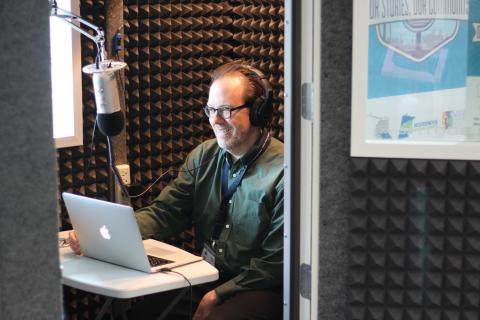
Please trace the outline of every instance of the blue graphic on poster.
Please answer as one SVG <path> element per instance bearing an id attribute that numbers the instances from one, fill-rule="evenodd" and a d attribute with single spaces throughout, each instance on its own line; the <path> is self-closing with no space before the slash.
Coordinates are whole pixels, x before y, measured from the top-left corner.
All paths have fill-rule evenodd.
<path id="1" fill-rule="evenodd" d="M 445 141 L 480 141 L 480 35 L 480 0 L 369 0 L 368 53 L 368 70 L 367 139 L 374 140 Z"/>
<path id="2" fill-rule="evenodd" d="M 369 26 L 369 38 L 377 41 L 369 41 L 369 69 L 368 98 L 375 98 L 396 95 L 464 87 L 467 64 L 466 56 L 467 22 L 445 20 L 435 21 L 431 19 L 430 23 L 424 22 L 424 28 L 410 29 L 408 22 L 395 22 Z"/>
<path id="3" fill-rule="evenodd" d="M 401 118 L 400 130 L 398 138 L 400 139 L 404 139 L 408 138 L 410 132 L 412 131 L 413 127 L 413 119 L 415 119 L 415 117 L 414 116 L 404 115 Z"/>

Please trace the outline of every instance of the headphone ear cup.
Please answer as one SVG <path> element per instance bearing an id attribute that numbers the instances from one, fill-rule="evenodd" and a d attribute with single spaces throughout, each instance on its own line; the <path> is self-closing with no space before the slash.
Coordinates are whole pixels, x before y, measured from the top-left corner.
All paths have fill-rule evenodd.
<path id="1" fill-rule="evenodd" d="M 258 80 L 261 84 L 263 92 L 263 95 L 258 97 L 251 103 L 250 110 L 250 121 L 253 126 L 259 127 L 263 128 L 269 125 L 272 119 L 273 110 L 272 99 L 271 100 L 272 89 L 267 79 L 266 81 L 264 74 L 256 68 L 249 66 L 245 66 Z"/>
<path id="2" fill-rule="evenodd" d="M 265 91 L 264 95 L 257 98 L 252 104 L 250 110 L 250 120 L 251 124 L 255 126 L 264 128 L 264 127 L 268 126 L 272 119 L 273 111 L 273 106 L 271 96 L 271 88 L 267 80 L 262 79 L 262 84 Z"/>
<path id="3" fill-rule="evenodd" d="M 258 127 L 262 127 L 263 125 L 262 112 L 264 101 L 264 100 L 263 96 L 257 98 L 251 103 L 250 112 L 250 121 L 252 125 Z"/>
<path id="4" fill-rule="evenodd" d="M 271 123 L 273 115 L 273 107 L 272 96 L 271 98 L 272 93 L 271 88 L 267 81 L 265 80 L 266 84 L 265 85 L 266 91 L 264 97 L 262 97 L 263 101 L 261 110 L 260 111 L 259 109 L 262 120 L 262 127 L 266 127 L 267 126 Z"/>

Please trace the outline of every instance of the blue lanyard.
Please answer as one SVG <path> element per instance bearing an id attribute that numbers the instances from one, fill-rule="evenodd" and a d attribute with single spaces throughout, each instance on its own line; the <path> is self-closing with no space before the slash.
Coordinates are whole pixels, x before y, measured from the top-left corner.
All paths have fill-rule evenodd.
<path id="1" fill-rule="evenodd" d="M 223 228 L 227 218 L 229 205 L 229 201 L 232 197 L 249 167 L 260 156 L 267 147 L 270 140 L 270 134 L 268 134 L 260 150 L 248 165 L 242 167 L 237 174 L 233 182 L 228 187 L 229 167 L 226 157 L 224 160 L 222 174 L 222 183 L 221 187 L 222 191 L 222 200 L 217 218 L 213 227 L 211 241 L 217 241 Z"/>
<path id="2" fill-rule="evenodd" d="M 240 170 L 232 183 L 228 187 L 229 167 L 226 157 L 224 160 L 222 174 L 222 200 L 217 218 L 212 231 L 212 240 L 214 241 L 218 240 L 226 220 L 228 212 L 228 206 L 229 202 L 240 183 L 244 175 L 248 168 L 248 166 L 243 166 Z"/>
<path id="3" fill-rule="evenodd" d="M 229 166 L 227 162 L 226 158 L 225 158 L 223 166 L 222 179 L 222 196 L 223 194 L 221 209 L 230 200 L 236 190 L 242 179 L 244 175 L 247 170 L 248 166 L 245 166 L 240 169 L 237 175 L 234 180 L 230 186 L 228 186 Z"/>

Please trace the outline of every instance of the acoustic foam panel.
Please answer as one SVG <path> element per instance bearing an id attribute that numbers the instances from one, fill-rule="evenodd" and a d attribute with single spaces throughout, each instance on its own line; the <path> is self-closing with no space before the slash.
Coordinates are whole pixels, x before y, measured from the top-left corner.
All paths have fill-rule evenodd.
<path id="1" fill-rule="evenodd" d="M 471 320 L 480 318 L 480 202 L 479 197 L 480 175 L 480 163 L 471 161 L 372 159 L 352 159 L 352 213 L 350 219 L 349 260 L 349 319 L 446 319 Z"/>
<path id="2" fill-rule="evenodd" d="M 273 89 L 273 98 L 274 112 L 272 124 L 272 131 L 274 135 L 283 141 L 283 132 L 284 122 L 283 118 L 284 108 L 283 98 L 284 74 L 284 6 L 283 1 L 254 1 L 245 3 L 245 1 L 231 1 L 232 5 L 232 29 L 233 37 L 232 41 L 234 48 L 235 58 L 249 61 L 265 73 Z"/>
<path id="3" fill-rule="evenodd" d="M 128 136 L 129 156 L 133 180 L 142 185 L 147 185 L 165 173 L 159 184 L 153 187 L 149 197 L 135 202 L 136 206 L 147 205 L 176 174 L 175 169 L 182 164 L 186 156 L 196 145 L 214 136 L 202 109 L 208 98 L 209 74 L 213 69 L 226 62 L 242 58 L 265 70 L 274 88 L 275 115 L 273 132 L 282 139 L 283 125 L 278 119 L 283 116 L 283 68 L 283 45 L 283 15 L 283 8 L 278 9 L 271 4 L 266 5 L 260 4 L 246 6 L 233 1 L 205 2 L 199 1 L 188 3 L 181 1 L 164 4 L 150 4 L 134 1 L 127 1 L 125 7 L 125 34 L 126 60 L 128 64 L 127 79 L 129 132 Z"/>

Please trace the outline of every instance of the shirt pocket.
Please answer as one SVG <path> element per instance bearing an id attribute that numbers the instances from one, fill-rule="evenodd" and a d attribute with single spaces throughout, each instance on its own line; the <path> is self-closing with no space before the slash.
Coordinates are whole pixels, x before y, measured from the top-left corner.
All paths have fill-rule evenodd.
<path id="1" fill-rule="evenodd" d="M 262 236 L 268 225 L 268 216 L 265 207 L 263 203 L 250 200 L 243 200 L 238 209 L 234 211 L 232 218 L 233 225 L 232 228 L 232 236 L 236 244 L 247 249 L 252 249 L 261 245 Z"/>

